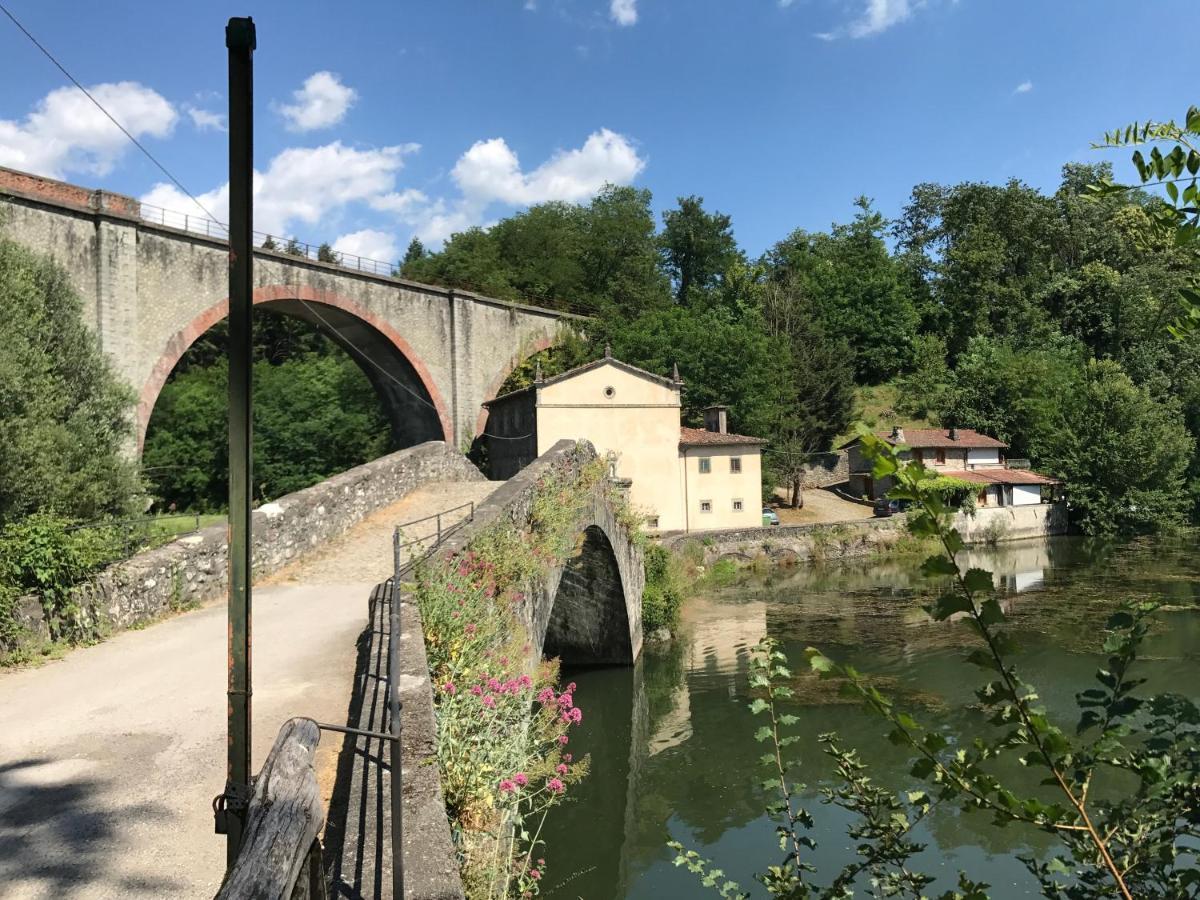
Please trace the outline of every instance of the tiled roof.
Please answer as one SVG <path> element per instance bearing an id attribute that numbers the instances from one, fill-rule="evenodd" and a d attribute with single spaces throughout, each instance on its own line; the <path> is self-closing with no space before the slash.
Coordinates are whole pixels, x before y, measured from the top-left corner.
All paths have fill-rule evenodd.
<path id="1" fill-rule="evenodd" d="M 950 438 L 948 429 L 911 429 L 905 428 L 903 440 L 893 440 L 891 431 L 877 432 L 878 437 L 890 443 L 907 446 L 911 448 L 1005 448 L 1009 446 L 1004 442 L 970 429 L 958 428 L 956 440 Z"/>
<path id="2" fill-rule="evenodd" d="M 988 468 L 986 469 L 960 470 L 936 470 L 938 475 L 974 483 L 985 484 L 1035 485 L 1062 483 L 1057 479 L 1028 470 L 1000 468 Z"/>
<path id="3" fill-rule="evenodd" d="M 696 446 L 762 445 L 767 443 L 765 439 L 742 435 L 709 431 L 704 429 L 681 427 L 681 434 L 680 445 L 685 447 Z"/>

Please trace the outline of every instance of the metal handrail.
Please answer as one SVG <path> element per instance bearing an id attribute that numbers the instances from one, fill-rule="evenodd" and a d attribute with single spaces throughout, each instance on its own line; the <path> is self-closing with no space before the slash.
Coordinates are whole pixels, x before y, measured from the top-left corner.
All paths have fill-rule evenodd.
<path id="1" fill-rule="evenodd" d="M 402 758 L 401 735 L 402 702 L 400 698 L 400 660 L 401 610 L 400 592 L 401 576 L 420 560 L 431 556 L 447 537 L 474 519 L 475 505 L 474 501 L 430 515 L 396 525 L 393 532 L 393 576 L 391 580 L 389 620 L 388 675 L 389 688 L 388 707 L 390 750 L 390 772 L 391 846 L 393 887 L 392 896 L 398 900 L 404 897 L 403 882 L 402 821 Z M 406 542 L 401 541 L 403 528 L 431 521 L 436 521 L 436 533 Z M 402 565 L 402 550 L 425 542 L 430 535 L 435 538 L 434 543 Z M 442 528 L 442 517 L 468 508 L 470 513 L 465 518 L 446 529 Z"/>
<path id="2" fill-rule="evenodd" d="M 178 212 L 142 202 L 140 206 L 140 218 L 147 222 L 218 240 L 227 240 L 228 228 L 224 223 L 207 217 Z M 389 278 L 399 278 L 400 262 L 383 261 L 335 250 L 331 250 L 332 264 L 356 271 Z M 318 256 L 320 246 L 283 236 L 253 230 L 252 235 L 257 249 L 261 250 L 268 240 L 275 244 L 274 252 L 289 254 L 312 261 L 321 261 Z M 562 311 L 585 318 L 596 316 L 600 310 L 591 305 L 549 296 L 525 294 L 521 302 L 540 304 L 551 309 L 563 307 Z M 452 289 L 471 292 L 484 299 L 490 299 L 479 285 L 458 280 Z"/>

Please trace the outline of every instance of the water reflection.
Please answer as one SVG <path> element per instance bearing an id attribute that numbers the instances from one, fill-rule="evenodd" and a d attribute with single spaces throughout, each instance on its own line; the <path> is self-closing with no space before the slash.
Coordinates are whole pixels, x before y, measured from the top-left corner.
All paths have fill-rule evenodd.
<path id="1" fill-rule="evenodd" d="M 960 661 L 973 636 L 963 624 L 930 622 L 920 605 L 938 589 L 918 575 L 919 560 L 887 559 L 840 566 L 770 573 L 688 602 L 681 639 L 666 648 L 648 651 L 636 668 L 572 672 L 586 717 L 572 748 L 592 755 L 592 774 L 546 825 L 550 870 L 544 890 L 552 897 L 653 898 L 692 896 L 701 892 L 691 875 L 672 866 L 665 842 L 674 838 L 717 860 L 745 888 L 753 888 L 752 873 L 773 861 L 773 825 L 764 818 L 754 719 L 746 709 L 749 651 L 766 633 L 778 638 L 794 661 L 809 644 L 858 667 L 927 723 L 962 733 L 988 727 L 972 705 L 977 676 Z M 1172 607 L 1147 647 L 1150 690 L 1189 684 L 1200 650 L 1200 562 L 1195 539 L 1121 544 L 1058 538 L 970 553 L 969 565 L 992 570 L 1021 639 L 1019 670 L 1040 689 L 1050 711 L 1071 712 L 1074 693 L 1087 685 L 1097 667 L 1095 640 L 1104 619 L 1121 598 L 1163 597 Z M 815 863 L 822 872 L 849 862 L 853 852 L 845 836 L 846 814 L 821 804 L 817 790 L 831 775 L 815 737 L 836 730 L 869 761 L 883 786 L 899 790 L 913 786 L 907 753 L 883 740 L 884 725 L 838 695 L 834 686 L 797 672 L 796 684 L 806 804 L 817 818 Z M 929 845 L 916 864 L 940 878 L 933 895 L 950 886 L 960 868 L 993 884 L 994 896 L 1036 896 L 1035 886 L 1015 859 L 1018 853 L 1045 853 L 1044 836 L 1012 828 L 998 831 L 982 814 L 943 810 L 928 819 L 918 837 Z M 1031 794 L 1041 790 L 1031 772 L 1021 769 L 1005 773 Z"/>

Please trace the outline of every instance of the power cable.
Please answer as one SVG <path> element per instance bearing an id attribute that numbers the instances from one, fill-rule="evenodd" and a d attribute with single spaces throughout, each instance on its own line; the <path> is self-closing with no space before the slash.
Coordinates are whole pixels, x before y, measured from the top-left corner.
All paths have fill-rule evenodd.
<path id="1" fill-rule="evenodd" d="M 96 99 L 13 14 L 4 4 L 0 2 L 0 9 L 27 38 L 130 140 L 153 164 L 213 221 L 227 231 L 227 226 L 221 222 L 142 144 Z"/>

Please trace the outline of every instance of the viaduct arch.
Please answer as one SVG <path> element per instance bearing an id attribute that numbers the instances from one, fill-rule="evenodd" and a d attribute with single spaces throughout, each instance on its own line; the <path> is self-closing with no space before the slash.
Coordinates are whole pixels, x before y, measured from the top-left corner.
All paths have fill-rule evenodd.
<path id="1" fill-rule="evenodd" d="M 469 292 L 435 287 L 270 250 L 255 250 L 256 304 L 317 322 L 338 343 L 359 348 L 353 355 L 382 395 L 394 423 L 417 421 L 403 435 L 407 443 L 435 437 L 456 443 L 475 438 L 486 422 L 480 411 L 523 357 L 555 343 L 562 327 L 580 316 L 496 300 Z M 228 244 L 207 220 L 179 217 L 184 229 L 144 220 L 138 200 L 0 168 L 0 211 L 5 235 L 58 261 L 84 300 L 85 318 L 118 373 L 136 394 L 139 449 L 154 403 L 173 366 L 192 341 L 227 314 Z"/>

